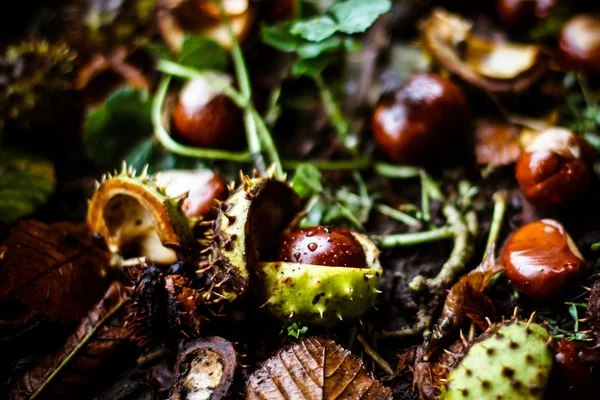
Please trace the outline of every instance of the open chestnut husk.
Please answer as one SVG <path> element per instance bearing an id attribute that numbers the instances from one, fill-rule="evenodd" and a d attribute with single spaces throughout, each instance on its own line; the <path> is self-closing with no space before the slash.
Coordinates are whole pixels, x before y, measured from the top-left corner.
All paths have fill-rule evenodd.
<path id="1" fill-rule="evenodd" d="M 561 223 L 551 219 L 545 219 L 527 224 L 515 232 L 507 239 L 502 254 L 502 260 L 506 275 L 514 287 L 534 301 L 545 303 L 560 301 L 587 275 L 588 268 L 579 250 Z"/>
<path id="2" fill-rule="evenodd" d="M 203 77 L 199 77 L 187 82 L 181 90 L 174 105 L 172 101 L 165 102 L 165 114 L 170 114 L 172 135 L 179 141 L 188 145 L 207 148 L 233 148 L 238 147 L 243 139 L 243 129 L 241 113 L 238 107 L 216 87 L 211 84 Z M 232 78 L 222 73 L 209 72 L 230 83 Z"/>
<path id="3" fill-rule="evenodd" d="M 546 211 L 555 210 L 566 204 L 580 199 L 588 191 L 593 173 L 594 152 L 591 146 L 581 137 L 565 129 L 553 128 L 541 132 L 526 146 L 516 165 L 516 178 L 526 199 L 535 206 Z"/>
<path id="4" fill-rule="evenodd" d="M 513 93 L 523 91 L 539 80 L 546 71 L 548 66 L 548 58 L 539 46 L 504 42 L 493 42 L 474 35 L 472 31 L 472 23 L 458 16 L 437 8 L 422 26 L 423 44 L 437 62 L 444 68 L 469 83 L 486 91 L 504 93 Z"/>
<path id="5" fill-rule="evenodd" d="M 581 71 L 585 71 L 593 73 L 600 73 L 600 17 L 592 14 L 580 14 L 573 17 L 565 23 L 560 33 L 558 41 L 558 47 L 560 60 L 565 68 Z"/>
<path id="6" fill-rule="evenodd" d="M 469 115 L 466 98 L 461 89 L 449 80 L 438 75 L 422 73 L 414 76 L 397 92 L 390 98 L 385 98 L 378 104 L 373 113 L 371 125 L 375 140 L 379 147 L 390 159 L 403 164 L 427 164 L 433 157 L 439 157 L 439 150 L 453 141 L 466 138 L 469 125 Z"/>
<path id="7" fill-rule="evenodd" d="M 169 400 L 185 400 L 208 399 L 217 400 L 227 398 L 232 392 L 239 363 L 237 354 L 232 344 L 228 341 L 220 337 L 205 337 L 181 345 L 174 370 L 173 384 L 169 396 Z"/>
<path id="8" fill-rule="evenodd" d="M 244 177 L 242 185 L 222 204 L 213 226 L 212 258 L 216 282 L 224 282 L 219 287 L 219 297 L 231 301 L 245 292 L 251 286 L 262 307 L 281 320 L 330 325 L 361 315 L 375 304 L 378 292 L 377 288 L 382 271 L 378 258 L 379 251 L 366 236 L 340 228 L 317 227 L 297 230 L 298 214 L 301 210 L 300 200 L 295 192 L 285 183 L 271 178 L 254 178 Z"/>

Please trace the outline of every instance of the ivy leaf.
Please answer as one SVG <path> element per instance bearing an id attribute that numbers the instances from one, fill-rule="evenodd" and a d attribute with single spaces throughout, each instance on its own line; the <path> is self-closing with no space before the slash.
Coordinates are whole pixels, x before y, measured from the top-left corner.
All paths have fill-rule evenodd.
<path id="1" fill-rule="evenodd" d="M 345 42 L 341 38 L 336 36 L 333 36 L 329 38 L 320 42 L 301 42 L 296 48 L 298 55 L 301 59 L 315 58 L 319 56 L 324 53 L 331 52 L 335 52 L 339 50 L 344 46 Z"/>
<path id="2" fill-rule="evenodd" d="M 179 63 L 183 65 L 195 68 L 201 70 L 205 69 L 222 71 L 227 69 L 229 61 L 228 53 L 224 50 L 222 46 L 212 39 L 204 36 L 186 36 L 183 42 L 179 55 Z"/>
<path id="3" fill-rule="evenodd" d="M 85 124 L 83 136 L 83 141 L 86 154 L 98 166 L 108 170 L 118 167 L 133 147 L 142 139 L 152 135 L 152 125 L 150 116 L 151 108 L 151 102 L 147 91 L 130 88 L 120 88 L 111 95 L 103 105 L 88 115 Z"/>
<path id="4" fill-rule="evenodd" d="M 345 1 L 337 1 L 328 9 L 328 13 L 332 14 L 338 23 L 338 30 L 347 34 L 351 34 L 363 32 L 371 26 L 380 15 L 388 12 L 391 8 L 391 0 L 372 0 L 368 1 L 360 0 L 347 0 Z"/>
<path id="5" fill-rule="evenodd" d="M 305 40 L 292 34 L 291 31 L 292 24 L 288 23 L 280 26 L 272 26 L 274 27 L 264 26 L 261 29 L 262 41 L 280 51 L 289 53 L 296 52 L 299 58 L 304 59 L 316 58 L 324 53 L 332 53 L 341 49 L 345 42 L 339 37 L 333 36 L 319 42 L 313 42 Z"/>
<path id="6" fill-rule="evenodd" d="M 338 29 L 337 23 L 328 16 L 318 16 L 305 20 L 296 21 L 292 24 L 290 31 L 293 35 L 297 35 L 309 41 L 318 42 L 328 38 L 335 33 Z"/>
<path id="7" fill-rule="evenodd" d="M 297 168 L 292 180 L 292 187 L 298 194 L 302 198 L 310 197 L 311 195 L 320 193 L 323 189 L 321 172 L 314 166 L 310 164 L 302 164 Z"/>
<path id="8" fill-rule="evenodd" d="M 330 339 L 318 337 L 301 338 L 298 342 L 281 349 L 248 378 L 245 398 L 250 400 L 259 399 L 267 400 L 276 399 L 305 399 L 309 400 L 326 399 L 349 399 L 378 400 L 391 399 L 391 390 L 380 383 L 366 370 L 361 360 Z"/>
<path id="9" fill-rule="evenodd" d="M 56 185 L 54 166 L 49 161 L 28 155 L 21 154 L 13 150 L 3 149 L 0 153 L 0 222 L 6 224 L 12 223 L 23 217 L 33 214 L 37 209 L 45 204 L 53 193 Z"/>

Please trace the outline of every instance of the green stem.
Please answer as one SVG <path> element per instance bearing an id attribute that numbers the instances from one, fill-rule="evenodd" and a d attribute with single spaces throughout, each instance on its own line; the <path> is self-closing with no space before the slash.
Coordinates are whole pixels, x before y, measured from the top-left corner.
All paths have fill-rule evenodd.
<path id="1" fill-rule="evenodd" d="M 386 235 L 374 235 L 370 237 L 377 242 L 380 248 L 388 248 L 402 246 L 411 246 L 433 242 L 451 238 L 455 235 L 453 228 L 450 226 L 443 227 L 427 231 L 420 232 Z"/>
<path id="2" fill-rule="evenodd" d="M 217 88 L 233 101 L 236 105 L 242 109 L 246 108 L 249 104 L 245 97 L 231 86 L 229 82 L 212 73 L 203 72 L 194 68 L 181 65 L 171 61 L 162 59 L 158 61 L 156 68 L 159 71 L 172 76 L 187 79 L 194 79 L 201 78 L 207 81 L 211 85 Z"/>
<path id="3" fill-rule="evenodd" d="M 250 107 L 251 112 L 255 120 L 258 130 L 258 132 L 271 162 L 275 169 L 275 176 L 281 179 L 284 174 L 280 158 L 277 150 L 269 130 L 263 119 L 253 106 Z"/>
<path id="4" fill-rule="evenodd" d="M 251 156 L 246 152 L 233 152 L 220 150 L 200 148 L 182 145 L 174 140 L 165 129 L 162 123 L 162 111 L 171 78 L 167 76 L 160 81 L 153 100 L 152 109 L 152 120 L 155 136 L 159 143 L 171 152 L 182 156 L 205 159 L 212 159 L 225 160 L 237 162 L 248 162 L 252 160 Z"/>
<path id="5" fill-rule="evenodd" d="M 383 204 L 375 204 L 374 207 L 375 210 L 382 214 L 397 220 L 408 225 L 412 227 L 416 227 L 420 226 L 419 220 L 403 212 L 396 209 Z"/>
<path id="6" fill-rule="evenodd" d="M 350 160 L 284 160 L 282 161 L 283 165 L 286 169 L 295 169 L 304 164 L 310 164 L 323 171 L 352 170 L 361 169 L 365 169 L 369 167 L 371 163 L 370 157 L 366 156 L 365 157 L 357 158 Z"/>
<path id="7" fill-rule="evenodd" d="M 429 203 L 430 198 L 428 189 L 425 182 L 426 180 L 426 175 L 425 171 L 421 170 L 420 172 L 421 178 L 421 213 L 423 221 L 427 222 L 427 223 L 431 221 L 430 202 Z"/>
<path id="8" fill-rule="evenodd" d="M 231 41 L 231 55 L 237 80 L 242 94 L 247 103 L 250 105 L 251 101 L 252 92 L 248 73 L 240 45 L 231 26 L 231 22 L 223 7 L 221 0 L 219 3 L 222 17 L 228 31 Z M 257 128 L 257 121 L 250 107 L 245 107 L 243 117 L 246 130 L 246 136 L 249 150 L 252 154 L 257 168 L 261 173 L 266 173 L 266 167 L 262 152 L 261 138 Z"/>
<path id="9" fill-rule="evenodd" d="M 400 179 L 408 179 L 413 178 L 422 177 L 421 172 L 421 168 L 410 166 L 406 166 L 396 165 L 384 163 L 375 163 L 373 168 L 376 173 L 381 176 L 389 178 Z"/>
<path id="10" fill-rule="evenodd" d="M 89 341 L 92 338 L 99 328 L 103 326 L 105 322 L 130 299 L 126 298 L 113 307 L 101 320 L 97 322 L 95 326 L 88 332 L 78 344 L 64 360 L 53 372 L 28 400 L 32 400 L 41 395 L 41 394 L 48 385 L 52 383 L 54 379 L 63 369 L 78 353 Z"/>
<path id="11" fill-rule="evenodd" d="M 358 151 L 356 138 L 351 136 L 350 131 L 350 126 L 348 122 L 344 117 L 340 107 L 336 101 L 333 95 L 325 83 L 320 73 L 313 78 L 318 88 L 325 109 L 339 137 L 346 148 L 352 155 L 357 155 L 357 151 Z"/>
<path id="12" fill-rule="evenodd" d="M 497 242 L 500 232 L 506 209 L 507 203 L 506 196 L 506 192 L 500 191 L 493 194 L 494 205 L 491 225 L 490 226 L 488 237 L 484 254 L 484 258 L 491 246 Z"/>

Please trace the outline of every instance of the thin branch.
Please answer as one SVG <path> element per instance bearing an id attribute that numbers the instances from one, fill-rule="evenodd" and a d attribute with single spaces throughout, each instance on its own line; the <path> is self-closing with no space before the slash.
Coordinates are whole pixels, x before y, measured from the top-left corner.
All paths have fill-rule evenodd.
<path id="1" fill-rule="evenodd" d="M 389 375 L 394 375 L 394 371 L 391 367 L 376 351 L 366 340 L 361 334 L 357 334 L 357 339 L 363 347 L 365 352 Z"/>

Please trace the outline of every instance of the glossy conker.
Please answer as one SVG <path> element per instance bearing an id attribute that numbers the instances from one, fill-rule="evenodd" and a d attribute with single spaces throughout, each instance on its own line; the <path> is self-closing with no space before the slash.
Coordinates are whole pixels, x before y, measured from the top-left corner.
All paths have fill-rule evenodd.
<path id="1" fill-rule="evenodd" d="M 514 25 L 535 22 L 548 16 L 559 4 L 561 0 L 497 0 L 496 3 L 497 14 L 504 24 L 509 25 Z"/>
<path id="2" fill-rule="evenodd" d="M 589 14 L 581 14 L 573 17 L 564 25 L 560 33 L 558 41 L 559 52 L 560 58 L 565 68 L 569 69 L 600 73 L 600 17 Z"/>
<path id="3" fill-rule="evenodd" d="M 209 83 L 205 78 L 201 77 L 187 82 L 180 92 L 178 99 L 172 111 L 172 125 L 177 139 L 185 144 L 198 147 L 215 148 L 234 148 L 239 146 L 243 131 L 241 121 L 241 114 L 239 108 L 217 88 Z M 219 74 L 220 78 L 232 81 L 227 75 Z"/>
<path id="4" fill-rule="evenodd" d="M 555 346 L 554 365 L 552 374 L 553 388 L 553 392 L 557 392 L 555 396 L 550 396 L 550 398 L 562 399 L 573 398 L 577 397 L 583 399 L 588 399 L 595 398 L 593 395 L 589 396 L 594 388 L 590 366 L 586 362 L 588 355 L 591 351 L 583 343 L 579 342 L 564 340 L 559 340 Z"/>
<path id="5" fill-rule="evenodd" d="M 465 135 L 469 122 L 469 117 L 466 99 L 461 89 L 449 80 L 435 74 L 420 73 L 414 76 L 392 97 L 384 99 L 379 103 L 374 111 L 371 124 L 374 137 L 380 149 L 392 160 L 404 164 L 424 164 L 438 156 L 441 148 L 455 138 L 459 138 Z"/>
<path id="6" fill-rule="evenodd" d="M 565 204 L 581 198 L 589 188 L 593 170 L 594 151 L 590 145 L 581 137 L 565 129 L 552 128 L 544 131 L 537 135 L 525 149 L 518 161 L 516 167 L 516 178 L 524 195 L 529 202 L 540 209 L 548 211 L 556 209 Z"/>
<path id="7" fill-rule="evenodd" d="M 322 226 L 305 228 L 294 231 L 284 237 L 280 244 L 278 252 L 278 261 L 296 263 L 327 266 L 338 267 L 361 268 L 366 268 L 366 258 L 365 253 L 360 243 L 350 231 L 344 228 L 334 228 Z"/>
<path id="8" fill-rule="evenodd" d="M 551 219 L 545 219 L 527 224 L 512 234 L 507 241 L 502 253 L 502 259 L 506 276 L 517 289 L 535 301 L 543 302 L 560 301 L 580 280 L 586 273 L 586 265 L 581 254 L 561 223 Z"/>

